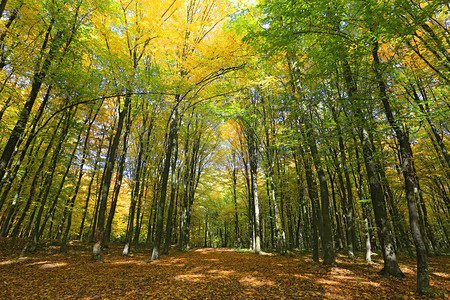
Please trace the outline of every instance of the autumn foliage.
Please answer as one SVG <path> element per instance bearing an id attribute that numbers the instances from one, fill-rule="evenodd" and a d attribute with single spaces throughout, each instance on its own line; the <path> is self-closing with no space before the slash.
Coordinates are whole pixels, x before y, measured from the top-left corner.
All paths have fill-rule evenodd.
<path id="1" fill-rule="evenodd" d="M 349 0 L 322 1 L 260 0 L 0 0 L 0 231 L 2 257 L 0 272 L 4 278 L 0 297 L 87 298 L 143 297 L 196 298 L 354 298 L 387 297 L 446 296 L 450 239 L 450 98 L 449 5 L 445 1 Z"/>

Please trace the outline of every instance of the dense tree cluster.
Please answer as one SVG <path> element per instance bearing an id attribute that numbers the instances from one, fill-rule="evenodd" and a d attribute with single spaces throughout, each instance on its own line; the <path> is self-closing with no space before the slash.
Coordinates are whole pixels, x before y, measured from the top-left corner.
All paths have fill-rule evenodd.
<path id="1" fill-rule="evenodd" d="M 335 251 L 345 250 L 351 259 L 363 249 L 368 263 L 374 250 L 381 253 L 385 263 L 381 274 L 403 277 L 395 256 L 400 250 L 417 257 L 417 291 L 425 294 L 429 289 L 427 256 L 449 251 L 450 165 L 449 143 L 450 81 L 449 5 L 444 1 L 313 1 L 265 0 L 254 6 L 237 1 L 173 0 L 75 0 L 2 0 L 0 7 L 0 236 L 11 238 L 11 250 L 18 237 L 28 240 L 22 253 L 35 251 L 41 239 L 55 240 L 65 252 L 69 240 L 78 239 L 93 243 L 93 259 L 101 260 L 101 250 L 113 240 L 124 244 L 123 255 L 128 255 L 131 247 L 153 247 L 152 260 L 167 252 L 174 243 L 183 250 L 193 246 L 250 247 L 257 253 L 272 250 L 282 254 L 295 249 L 311 249 L 315 262 L 323 252 L 323 264 L 335 264 Z"/>

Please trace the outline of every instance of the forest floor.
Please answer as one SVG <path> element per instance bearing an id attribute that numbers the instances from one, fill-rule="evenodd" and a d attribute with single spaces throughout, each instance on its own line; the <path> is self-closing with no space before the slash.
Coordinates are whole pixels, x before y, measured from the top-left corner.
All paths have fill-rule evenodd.
<path id="1" fill-rule="evenodd" d="M 58 248 L 50 246 L 34 254 L 23 257 L 8 254 L 8 241 L 4 239 L 0 241 L 0 299 L 426 299 L 430 298 L 448 299 L 450 287 L 450 258 L 443 256 L 429 258 L 432 296 L 422 297 L 414 293 L 415 289 L 415 262 L 410 259 L 400 259 L 400 267 L 407 277 L 402 280 L 377 275 L 377 271 L 381 269 L 381 262 L 375 257 L 375 262 L 367 265 L 361 257 L 352 261 L 342 255 L 337 256 L 338 267 L 325 267 L 312 261 L 311 256 L 299 253 L 280 256 L 269 254 L 256 255 L 225 248 L 198 248 L 185 252 L 171 251 L 170 255 L 163 255 L 159 261 L 150 262 L 151 251 L 138 251 L 127 257 L 121 255 L 122 247 L 113 245 L 103 252 L 104 262 L 93 262 L 86 245 L 72 246 L 66 254 L 58 253 Z"/>

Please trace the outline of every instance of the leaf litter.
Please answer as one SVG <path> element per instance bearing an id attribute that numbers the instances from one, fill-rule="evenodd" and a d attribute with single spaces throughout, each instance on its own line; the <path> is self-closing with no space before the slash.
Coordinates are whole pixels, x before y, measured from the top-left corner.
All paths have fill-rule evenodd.
<path id="1" fill-rule="evenodd" d="M 150 262 L 151 251 L 139 251 L 127 257 L 121 255 L 122 248 L 117 245 L 112 245 L 105 251 L 103 263 L 90 261 L 89 251 L 72 250 L 64 254 L 46 251 L 41 251 L 27 257 L 20 258 L 0 252 L 0 299 L 250 299 L 426 299 L 441 298 L 448 299 L 450 285 L 448 269 L 449 257 L 430 257 L 430 274 L 432 294 L 426 297 L 415 294 L 416 274 L 415 261 L 410 259 L 400 259 L 400 266 L 407 276 L 404 280 L 376 275 L 383 265 L 377 260 L 371 264 L 365 263 L 361 257 L 351 260 L 342 255 L 337 257 L 338 267 L 327 267 L 313 262 L 310 255 L 296 253 L 284 256 L 272 255 L 259 255 L 241 252 L 225 248 L 199 248 L 184 252 L 172 250 L 169 255 L 163 255 L 160 260 Z"/>

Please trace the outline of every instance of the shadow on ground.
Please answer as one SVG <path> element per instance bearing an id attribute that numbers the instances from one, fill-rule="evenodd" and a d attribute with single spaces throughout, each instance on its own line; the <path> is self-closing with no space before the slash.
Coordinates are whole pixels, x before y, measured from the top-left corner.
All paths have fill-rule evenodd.
<path id="1" fill-rule="evenodd" d="M 174 252 L 158 261 L 150 262 L 151 253 L 141 252 L 128 257 L 120 256 L 121 248 L 112 246 L 104 256 L 105 262 L 97 263 L 90 261 L 90 255 L 86 252 L 73 251 L 66 254 L 48 254 L 42 253 L 22 258 L 0 257 L 0 299 L 175 299 L 346 299 L 424 299 L 414 294 L 415 286 L 415 270 L 413 260 L 400 264 L 407 278 L 402 280 L 375 275 L 382 265 L 376 263 L 369 265 L 358 259 L 351 261 L 342 256 L 338 257 L 338 267 L 325 268 L 313 262 L 308 255 L 279 256 L 273 255 L 257 255 L 250 253 L 242 253 L 223 248 L 214 249 L 204 248 L 191 250 L 187 252 Z M 448 290 L 450 277 L 446 270 L 447 257 L 430 259 L 432 288 L 442 298 Z"/>

